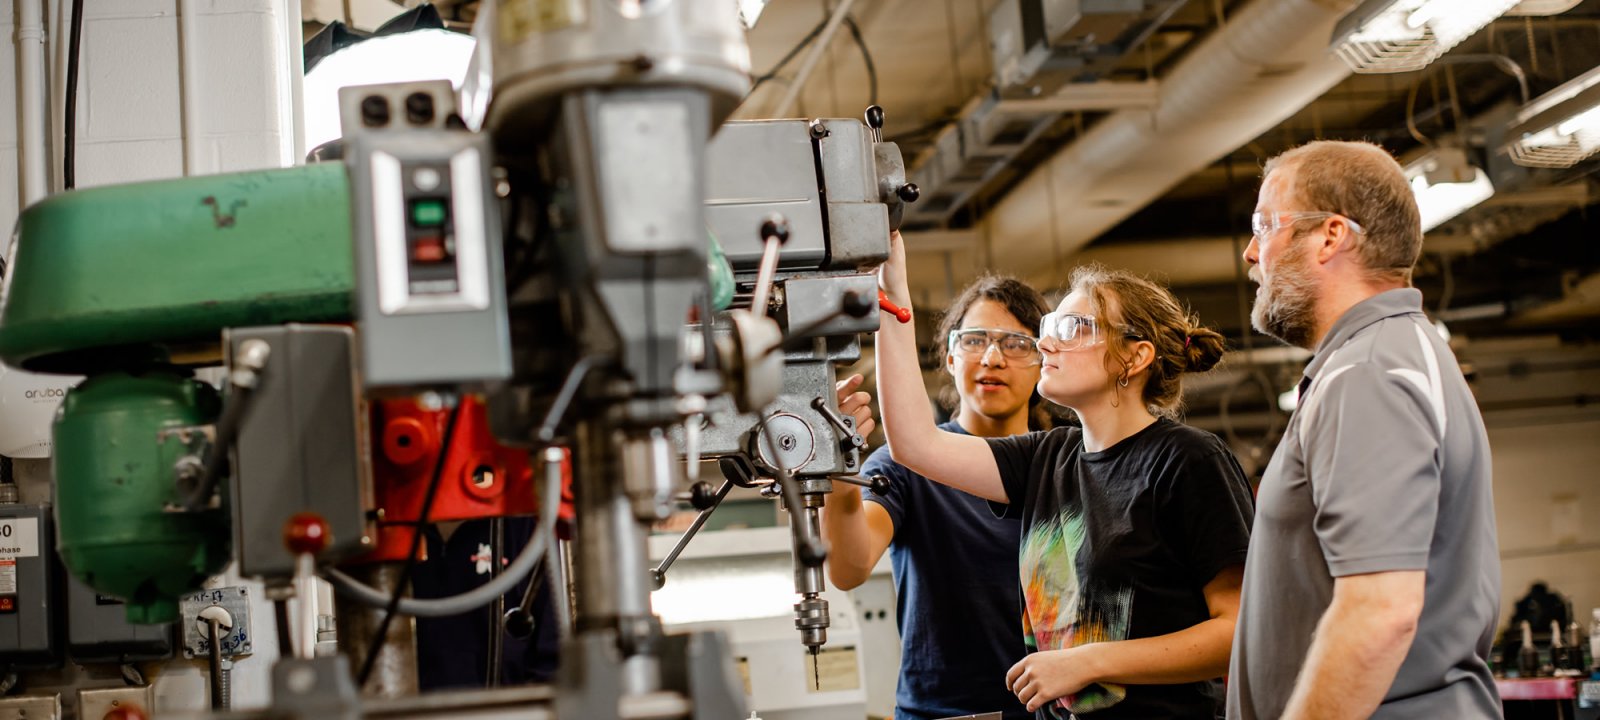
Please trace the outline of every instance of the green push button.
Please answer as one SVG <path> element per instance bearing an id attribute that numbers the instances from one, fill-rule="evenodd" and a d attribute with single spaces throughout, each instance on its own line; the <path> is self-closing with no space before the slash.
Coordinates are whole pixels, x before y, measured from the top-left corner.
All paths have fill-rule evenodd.
<path id="1" fill-rule="evenodd" d="M 446 217 L 446 206 L 444 201 L 439 199 L 425 199 L 414 201 L 411 206 L 411 220 L 413 225 L 419 227 L 437 227 L 443 225 Z"/>

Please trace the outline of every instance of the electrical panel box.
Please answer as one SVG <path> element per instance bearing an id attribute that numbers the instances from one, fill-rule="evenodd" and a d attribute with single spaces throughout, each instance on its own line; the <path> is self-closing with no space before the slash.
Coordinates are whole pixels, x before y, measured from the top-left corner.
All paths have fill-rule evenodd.
<path id="1" fill-rule="evenodd" d="M 234 444 L 234 468 L 232 481 L 234 548 L 243 575 L 286 578 L 294 573 L 294 559 L 282 542 L 283 527 L 296 512 L 314 511 L 328 523 L 332 539 L 322 557 L 332 562 L 370 550 L 374 531 L 365 509 L 372 507 L 370 466 L 367 457 L 367 414 L 357 377 L 354 331 L 344 326 L 291 325 L 232 329 L 224 332 L 229 364 L 245 343 L 261 341 L 271 350 L 259 385 L 252 395 L 250 415 Z"/>
<path id="2" fill-rule="evenodd" d="M 100 594 L 68 573 L 66 580 L 68 655 L 79 663 L 122 663 L 158 660 L 173 657 L 173 628 L 170 623 L 155 625 L 134 624 L 127 622 L 125 604 L 119 599 Z"/>
<path id="3" fill-rule="evenodd" d="M 491 174 L 492 154 L 487 138 L 461 130 L 384 126 L 347 134 L 347 166 L 351 183 L 362 378 L 367 388 L 415 388 L 489 382 L 508 379 L 512 369 L 505 296 L 499 204 Z M 374 104 L 388 97 L 382 86 L 345 89 L 351 92 L 370 92 Z M 448 96 L 430 99 L 431 107 L 440 108 L 451 102 Z M 409 108 L 415 96 L 431 94 L 419 88 L 404 100 Z"/>
<path id="4" fill-rule="evenodd" d="M 26 669 L 52 667 L 60 664 L 62 656 L 58 628 L 58 602 L 54 577 L 56 573 L 55 538 L 49 504 L 0 504 L 0 663 Z"/>

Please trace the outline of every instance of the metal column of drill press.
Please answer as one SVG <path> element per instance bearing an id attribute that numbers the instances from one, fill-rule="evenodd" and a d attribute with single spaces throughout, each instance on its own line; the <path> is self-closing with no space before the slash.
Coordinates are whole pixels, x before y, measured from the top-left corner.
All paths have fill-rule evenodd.
<path id="1" fill-rule="evenodd" d="M 539 247 L 548 262 L 512 292 L 542 285 L 551 299 L 541 312 L 560 321 L 525 323 L 544 332 L 532 354 L 520 356 L 517 371 L 575 360 L 583 364 L 582 383 L 560 435 L 572 438 L 577 516 L 574 544 L 577 597 L 576 633 L 564 643 L 554 706 L 561 717 L 618 718 L 625 704 L 651 698 L 689 702 L 693 718 L 743 717 L 743 700 L 727 664 L 707 669 L 698 658 L 726 659 L 720 637 L 700 634 L 682 643 L 663 638 L 650 608 L 645 531 L 666 512 L 679 475 L 665 432 L 693 411 L 680 380 L 706 385 L 693 366 L 685 338 L 691 314 L 709 298 L 703 187 L 705 145 L 711 133 L 748 89 L 748 54 L 736 14 L 716 0 L 644 4 L 575 0 L 548 14 L 526 3 L 488 3 L 479 11 L 480 46 L 492 56 L 493 92 L 481 117 L 474 112 L 476 93 L 467 88 L 468 125 L 487 127 L 511 175 L 511 203 L 528 201 L 542 224 L 538 237 L 516 237 L 524 246 Z"/>

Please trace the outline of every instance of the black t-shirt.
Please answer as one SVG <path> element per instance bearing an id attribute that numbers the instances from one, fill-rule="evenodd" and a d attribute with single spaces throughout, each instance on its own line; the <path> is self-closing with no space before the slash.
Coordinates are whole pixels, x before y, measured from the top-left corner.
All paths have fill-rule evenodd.
<path id="1" fill-rule="evenodd" d="M 902 641 L 900 672 L 896 693 L 895 720 L 925 720 L 998 712 L 1007 720 L 1032 717 L 1005 684 L 1006 672 L 1027 653 L 1018 630 L 1021 613 L 1017 559 L 1021 522 L 1015 518 L 997 518 L 983 499 L 934 482 L 894 462 L 887 446 L 876 449 L 864 466 L 863 475 L 883 474 L 891 480 L 888 491 L 881 496 L 863 488 L 862 498 L 882 506 L 895 526 L 889 550 L 896 593 L 896 618 Z M 939 426 L 948 432 L 968 434 L 953 420 Z"/>
<path id="2" fill-rule="evenodd" d="M 1226 446 L 1212 434 L 1163 419 L 1101 452 L 1085 452 L 1079 427 L 988 440 L 1011 504 L 996 507 L 1023 520 L 1020 562 L 1026 644 L 1034 651 L 1171 634 L 1210 619 L 1202 588 L 1223 569 L 1244 563 L 1253 515 L 1253 497 L 1242 471 Z M 1041 710 L 1039 718 L 1065 718 L 1070 713 L 1097 720 L 1116 718 L 1221 718 L 1224 699 L 1220 680 L 1172 685 L 1094 684 Z"/>

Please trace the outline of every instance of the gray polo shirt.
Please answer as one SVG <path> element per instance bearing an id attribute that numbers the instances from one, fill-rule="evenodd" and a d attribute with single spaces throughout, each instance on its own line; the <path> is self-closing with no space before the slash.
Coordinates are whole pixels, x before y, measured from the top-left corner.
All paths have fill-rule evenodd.
<path id="1" fill-rule="evenodd" d="M 1334 325 L 1305 371 L 1299 404 L 1260 484 L 1230 671 L 1227 717 L 1248 720 L 1278 718 L 1284 711 L 1322 615 L 1331 603 L 1335 577 L 1392 571 L 1426 570 L 1425 602 L 1416 637 L 1375 718 L 1499 718 L 1502 712 L 1487 660 L 1496 626 L 1500 594 L 1500 572 L 1492 497 L 1489 446 L 1480 414 L 1453 354 L 1422 313 L 1420 291 L 1408 288 L 1383 292 L 1351 308 Z"/>

